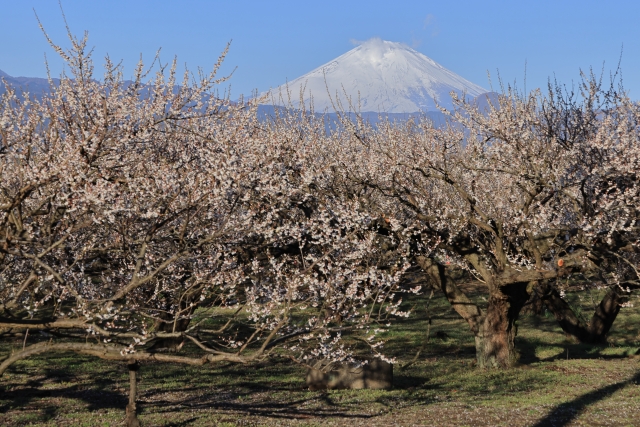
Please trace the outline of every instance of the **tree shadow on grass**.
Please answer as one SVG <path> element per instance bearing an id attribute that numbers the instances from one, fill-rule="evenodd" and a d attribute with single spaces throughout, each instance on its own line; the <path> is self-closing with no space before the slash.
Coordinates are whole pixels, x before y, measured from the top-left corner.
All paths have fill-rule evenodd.
<path id="1" fill-rule="evenodd" d="M 573 359 L 603 359 L 607 360 L 618 359 L 624 359 L 629 356 L 626 354 L 605 354 L 602 352 L 608 348 L 607 344 L 591 344 L 575 343 L 549 344 L 545 342 L 517 337 L 516 340 L 516 348 L 520 353 L 519 363 L 526 365 L 539 362 L 549 362 L 558 360 Z M 536 349 L 542 346 L 550 346 L 564 349 L 552 356 L 541 358 L 535 355 Z"/>
<path id="2" fill-rule="evenodd" d="M 23 409 L 29 406 L 38 408 L 40 422 L 46 422 L 51 420 L 58 416 L 61 408 L 57 402 L 61 398 L 66 400 L 73 399 L 82 401 L 87 404 L 86 410 L 91 411 L 116 408 L 124 410 L 127 403 L 127 397 L 121 393 L 112 391 L 85 388 L 80 385 L 73 385 L 64 388 L 48 389 L 42 389 L 32 382 L 31 384 L 3 392 L 8 398 L 2 398 L 4 402 L 0 403 L 0 413 L 6 413 L 12 410 L 19 409 Z M 41 399 L 52 399 L 51 403 Z"/>
<path id="3" fill-rule="evenodd" d="M 545 417 L 537 422 L 533 427 L 546 427 L 551 426 L 558 427 L 562 427 L 567 425 L 575 419 L 589 406 L 610 396 L 614 393 L 630 384 L 637 384 L 640 380 L 640 371 L 635 376 L 626 381 L 609 385 L 590 392 L 578 397 L 572 401 L 560 404 Z"/>
<path id="4" fill-rule="evenodd" d="M 60 412 L 59 399 L 69 399 L 82 401 L 87 404 L 86 409 L 90 411 L 105 409 L 119 408 L 124 409 L 127 403 L 127 395 L 109 389 L 113 382 L 102 378 L 95 379 L 89 387 L 84 381 L 66 369 L 52 368 L 38 369 L 38 377 L 30 379 L 22 384 L 7 382 L 0 389 L 1 396 L 0 401 L 0 413 L 5 413 L 17 409 L 22 409 L 27 407 L 38 408 L 40 422 L 46 422 L 55 418 Z M 50 388 L 46 385 L 67 383 L 67 386 Z M 17 372 L 24 372 L 24 367 L 16 367 Z M 109 374 L 103 372 L 103 376 Z"/>
<path id="5" fill-rule="evenodd" d="M 181 411 L 185 409 L 194 410 L 205 410 L 212 409 L 228 414 L 271 418 L 278 419 L 317 419 L 337 417 L 347 419 L 364 419 L 373 418 L 382 414 L 373 414 L 349 411 L 340 404 L 334 401 L 329 393 L 319 393 L 311 397 L 283 402 L 248 402 L 228 401 L 222 396 L 203 395 L 196 399 L 190 398 L 178 400 L 156 400 L 152 402 L 146 401 L 144 405 L 145 410 L 156 413 Z"/>
<path id="6" fill-rule="evenodd" d="M 223 416 L 260 417 L 285 420 L 293 420 L 341 418 L 358 420 L 371 419 L 385 414 L 398 405 L 396 396 L 387 395 L 384 391 L 380 391 L 380 395 L 374 398 L 379 410 L 373 413 L 368 406 L 359 405 L 357 396 L 350 397 L 350 391 L 346 391 L 347 396 L 331 391 L 310 392 L 304 381 L 304 374 L 297 366 L 275 363 L 265 368 L 268 377 L 280 375 L 284 377 L 295 377 L 297 381 L 280 382 L 251 377 L 245 368 L 230 364 L 224 371 L 226 375 L 235 378 L 228 387 L 211 387 L 213 383 L 200 376 L 198 384 L 193 384 L 189 387 L 174 388 L 170 390 L 157 384 L 150 388 L 141 388 L 140 400 L 142 412 L 169 414 L 184 411 L 203 411 L 212 410 Z M 394 389 L 414 388 L 422 386 L 429 380 L 421 375 L 404 373 L 394 376 Z M 369 393 L 367 389 L 352 392 Z"/>
<path id="7" fill-rule="evenodd" d="M 164 427 L 181 427 L 190 425 L 192 423 L 198 419 L 197 417 L 193 417 L 186 420 L 184 420 L 180 422 L 170 423 L 165 425 Z"/>

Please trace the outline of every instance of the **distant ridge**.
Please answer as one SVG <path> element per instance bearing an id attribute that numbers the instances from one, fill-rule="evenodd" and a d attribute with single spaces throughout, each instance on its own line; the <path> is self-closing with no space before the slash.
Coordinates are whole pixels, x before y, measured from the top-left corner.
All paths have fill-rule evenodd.
<path id="1" fill-rule="evenodd" d="M 345 109 L 349 109 L 347 97 L 351 98 L 354 108 L 358 108 L 358 96 L 360 104 L 360 111 L 392 113 L 408 113 L 437 111 L 436 105 L 452 110 L 453 106 L 450 91 L 472 99 L 488 91 L 465 79 L 440 65 L 428 57 L 403 44 L 375 39 L 371 39 L 337 58 L 290 82 L 275 89 L 271 92 L 276 105 L 287 105 L 290 92 L 292 107 L 299 108 L 300 93 L 302 89 L 305 108 L 313 100 L 314 110 L 318 112 L 334 110 L 331 99 L 340 101 Z"/>
<path id="2" fill-rule="evenodd" d="M 50 88 L 48 79 L 35 77 L 13 77 L 0 69 L 0 95 L 6 91 L 5 84 L 2 80 L 3 78 L 8 85 L 16 89 L 18 95 L 21 95 L 27 91 L 29 94 L 38 98 L 44 94 L 49 92 Z M 53 80 L 54 84 L 59 84 L 59 79 L 55 78 Z"/>

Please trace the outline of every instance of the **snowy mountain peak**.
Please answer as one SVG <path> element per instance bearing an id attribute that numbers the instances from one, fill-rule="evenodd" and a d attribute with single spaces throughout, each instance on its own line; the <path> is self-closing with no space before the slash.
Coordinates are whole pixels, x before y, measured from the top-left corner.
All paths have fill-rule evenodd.
<path id="1" fill-rule="evenodd" d="M 488 91 L 448 70 L 428 57 L 403 44 L 374 38 L 367 41 L 346 53 L 306 74 L 271 91 L 278 105 L 287 105 L 290 93 L 291 103 L 295 107 L 299 107 L 301 90 L 307 109 L 312 98 L 315 111 L 335 111 L 331 101 L 337 106 L 338 99 L 346 111 L 350 109 L 348 101 L 350 98 L 354 109 L 358 107 L 358 97 L 361 112 L 411 113 L 421 111 L 436 111 L 436 104 L 449 109 L 453 108 L 450 92 L 454 91 L 460 95 L 464 93 L 469 97 L 475 97 Z"/>

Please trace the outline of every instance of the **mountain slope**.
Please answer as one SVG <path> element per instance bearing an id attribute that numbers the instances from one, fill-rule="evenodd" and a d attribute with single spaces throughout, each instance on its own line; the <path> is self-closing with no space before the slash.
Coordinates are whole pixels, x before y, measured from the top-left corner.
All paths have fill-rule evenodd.
<path id="1" fill-rule="evenodd" d="M 286 105 L 288 98 L 287 89 L 290 94 L 292 106 L 299 108 L 300 90 L 303 90 L 305 107 L 309 108 L 309 102 L 312 97 L 315 111 L 334 111 L 331 101 L 339 99 L 345 109 L 350 109 L 347 100 L 351 98 L 354 108 L 358 108 L 358 95 L 360 99 L 359 111 L 366 111 L 396 113 L 411 113 L 419 111 L 436 111 L 436 104 L 448 109 L 453 107 L 449 92 L 454 91 L 460 95 L 464 93 L 469 97 L 475 97 L 488 91 L 466 80 L 427 57 L 403 44 L 375 39 L 371 39 L 350 51 L 304 75 L 272 91 L 276 105 Z"/>
<path id="2" fill-rule="evenodd" d="M 6 91 L 4 80 L 10 86 L 16 89 L 16 93 L 21 97 L 26 93 L 37 98 L 50 91 L 50 87 L 49 80 L 45 78 L 31 77 L 13 77 L 0 70 L 0 95 Z M 59 79 L 55 78 L 51 80 L 57 85 L 59 83 Z"/>

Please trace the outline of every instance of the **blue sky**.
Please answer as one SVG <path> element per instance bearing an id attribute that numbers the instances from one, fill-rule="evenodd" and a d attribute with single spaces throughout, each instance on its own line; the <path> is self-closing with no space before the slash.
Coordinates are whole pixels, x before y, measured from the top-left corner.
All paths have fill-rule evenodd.
<path id="1" fill-rule="evenodd" d="M 568 85 L 579 79 L 579 70 L 593 68 L 599 73 L 604 64 L 606 75 L 616 68 L 622 50 L 622 74 L 625 87 L 633 99 L 640 99 L 640 2 L 636 0 L 593 1 L 589 0 L 481 1 L 389 1 L 323 0 L 319 1 L 159 0 L 61 0 L 71 30 L 80 36 L 87 29 L 98 66 L 107 52 L 114 60 L 123 60 L 126 76 L 130 76 L 140 54 L 150 61 L 161 46 L 161 60 L 167 62 L 177 55 L 179 64 L 210 69 L 229 40 L 233 41 L 223 71 L 236 71 L 230 81 L 232 98 L 257 90 L 261 92 L 304 74 L 353 48 L 357 41 L 376 37 L 409 45 L 474 83 L 489 89 L 488 71 L 496 89 L 498 73 L 505 83 L 514 83 L 523 90 L 526 64 L 526 88 L 545 87 L 550 76 Z M 46 52 L 54 76 L 62 71 L 62 63 L 47 45 L 34 16 L 34 8 L 54 41 L 68 47 L 59 6 L 55 0 L 0 0 L 0 69 L 14 76 L 45 77 L 44 56 Z"/>

